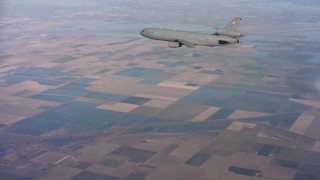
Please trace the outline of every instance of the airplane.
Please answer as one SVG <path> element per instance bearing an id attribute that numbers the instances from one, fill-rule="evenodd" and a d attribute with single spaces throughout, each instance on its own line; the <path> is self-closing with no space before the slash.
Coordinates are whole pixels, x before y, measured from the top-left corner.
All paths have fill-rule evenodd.
<path id="1" fill-rule="evenodd" d="M 197 46 L 210 46 L 210 47 L 226 45 L 235 44 L 239 43 L 239 39 L 245 36 L 242 32 L 236 29 L 238 25 L 241 20 L 241 17 L 236 17 L 223 28 L 218 28 L 215 33 L 211 34 L 202 33 L 198 32 L 194 32 L 175 30 L 166 29 L 158 28 L 148 28 L 144 29 L 139 33 L 143 36 L 151 39 L 164 41 L 168 41 L 168 47 L 173 48 L 177 48 L 183 45 L 189 48 L 194 48 Z"/>

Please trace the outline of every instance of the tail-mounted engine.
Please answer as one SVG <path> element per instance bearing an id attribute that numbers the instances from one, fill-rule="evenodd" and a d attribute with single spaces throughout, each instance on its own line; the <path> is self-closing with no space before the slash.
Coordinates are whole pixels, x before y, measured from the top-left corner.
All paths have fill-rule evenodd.
<path id="1" fill-rule="evenodd" d="M 243 33 L 237 30 L 231 30 L 219 28 L 217 29 L 215 34 L 218 35 L 228 36 L 231 37 L 235 38 L 239 38 L 243 36 Z"/>

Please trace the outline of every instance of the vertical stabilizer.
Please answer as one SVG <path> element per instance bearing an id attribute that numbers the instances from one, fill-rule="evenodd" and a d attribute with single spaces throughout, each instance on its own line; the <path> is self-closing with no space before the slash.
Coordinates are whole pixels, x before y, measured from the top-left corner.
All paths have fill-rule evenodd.
<path id="1" fill-rule="evenodd" d="M 238 25 L 241 20 L 241 17 L 234 17 L 236 18 L 232 18 L 234 19 L 228 24 L 224 27 L 224 29 L 233 30 L 235 30 L 236 29 Z"/>

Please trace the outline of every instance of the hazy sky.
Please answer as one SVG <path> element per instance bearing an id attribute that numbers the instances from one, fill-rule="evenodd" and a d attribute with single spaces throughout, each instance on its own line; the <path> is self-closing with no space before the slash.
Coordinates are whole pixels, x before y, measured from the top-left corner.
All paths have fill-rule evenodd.
<path id="1" fill-rule="evenodd" d="M 320 19 L 320 0 L 308 0 L 307 2 L 299 0 L 285 0 L 281 1 L 271 0 L 259 0 L 258 2 L 253 0 L 236 0 L 232 1 L 212 0 L 199 0 L 195 2 L 194 0 L 138 0 L 134 1 L 130 0 L 44 0 L 2 0 L 0 5 L 2 14 L 5 17 L 11 15 L 23 14 L 34 15 L 34 18 L 44 16 L 49 16 L 68 12 L 86 14 L 99 13 L 99 17 L 112 14 L 116 21 L 123 21 L 133 23 L 175 23 L 209 25 L 222 25 L 231 18 L 235 16 L 240 16 L 245 18 L 248 24 L 250 24 L 250 18 L 263 19 L 271 23 L 288 19 L 287 17 L 291 17 L 290 22 L 313 22 Z"/>

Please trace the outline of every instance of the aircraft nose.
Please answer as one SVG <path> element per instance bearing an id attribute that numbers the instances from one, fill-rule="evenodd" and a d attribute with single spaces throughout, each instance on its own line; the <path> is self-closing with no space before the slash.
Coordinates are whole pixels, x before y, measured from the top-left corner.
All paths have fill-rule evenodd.
<path id="1" fill-rule="evenodd" d="M 145 36 L 146 33 L 144 28 L 141 32 L 140 30 L 140 34 L 143 36 Z"/>

